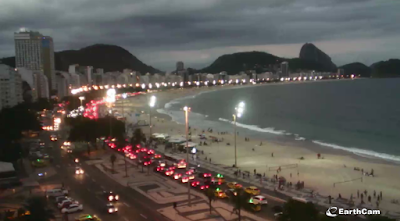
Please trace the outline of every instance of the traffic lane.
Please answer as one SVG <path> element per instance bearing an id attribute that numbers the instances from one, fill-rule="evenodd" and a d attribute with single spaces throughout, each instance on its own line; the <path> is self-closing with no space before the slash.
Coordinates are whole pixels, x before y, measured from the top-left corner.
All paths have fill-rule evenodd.
<path id="1" fill-rule="evenodd" d="M 144 220 L 167 220 L 158 213 L 155 209 L 160 206 L 141 194 L 135 191 L 129 187 L 125 187 L 113 180 L 102 172 L 93 166 L 82 163 L 82 167 L 99 186 L 107 191 L 114 191 L 121 196 L 120 202 L 129 208 L 129 212 L 136 217 L 138 215 L 143 218 L 144 217 L 148 218 Z"/>
<path id="2" fill-rule="evenodd" d="M 75 165 L 70 163 L 71 162 L 69 158 L 62 159 L 63 167 L 58 168 L 60 174 L 64 174 L 63 181 L 64 183 L 70 190 L 79 202 L 83 204 L 84 210 L 87 206 L 97 212 L 95 213 L 101 217 L 99 218 L 105 217 L 104 221 L 105 220 L 121 220 L 125 221 L 129 217 L 135 218 L 135 220 L 145 221 L 146 219 L 141 215 L 139 211 L 134 211 L 130 208 L 126 208 L 128 204 L 116 203 L 119 210 L 117 214 L 108 214 L 106 208 L 107 200 L 104 199 L 102 194 L 103 188 L 88 175 L 85 174 L 79 175 L 75 175 Z"/>

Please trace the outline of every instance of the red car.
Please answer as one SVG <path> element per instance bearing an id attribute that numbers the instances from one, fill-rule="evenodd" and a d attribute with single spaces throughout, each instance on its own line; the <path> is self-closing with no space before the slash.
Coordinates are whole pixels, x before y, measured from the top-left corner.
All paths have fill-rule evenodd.
<path id="1" fill-rule="evenodd" d="M 181 178 L 182 176 L 183 175 L 179 173 L 175 173 L 174 175 L 174 179 L 177 180 Z"/>
<path id="2" fill-rule="evenodd" d="M 159 154 L 155 154 L 154 157 L 155 159 L 159 159 L 163 157 Z"/>
<path id="3" fill-rule="evenodd" d="M 147 153 L 149 155 L 151 155 L 155 153 L 155 151 L 153 150 L 148 150 Z"/>
<path id="4" fill-rule="evenodd" d="M 174 170 L 166 170 L 165 173 L 166 176 L 172 176 L 174 174 Z"/>
<path id="5" fill-rule="evenodd" d="M 165 171 L 165 168 L 163 167 L 158 166 L 156 169 L 157 172 L 161 172 Z"/>

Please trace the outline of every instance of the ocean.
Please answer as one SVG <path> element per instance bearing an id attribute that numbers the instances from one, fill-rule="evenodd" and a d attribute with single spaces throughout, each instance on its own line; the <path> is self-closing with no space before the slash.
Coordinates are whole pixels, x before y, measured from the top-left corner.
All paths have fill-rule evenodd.
<path id="1" fill-rule="evenodd" d="M 238 130 L 241 136 L 266 139 L 274 142 L 289 142 L 303 146 L 311 145 L 318 148 L 347 151 L 368 158 L 377 158 L 400 163 L 400 79 L 357 79 L 351 80 L 268 84 L 259 86 L 234 88 L 203 93 L 193 96 L 176 99 L 166 104 L 159 112 L 169 114 L 175 122 L 184 124 L 184 114 L 180 109 L 186 105 L 190 107 L 192 111 L 189 116 L 190 125 L 206 129 L 211 127 L 215 131 L 225 131 L 232 132 L 232 116 L 235 106 L 242 101 L 246 104 L 243 116 L 237 120 Z"/>

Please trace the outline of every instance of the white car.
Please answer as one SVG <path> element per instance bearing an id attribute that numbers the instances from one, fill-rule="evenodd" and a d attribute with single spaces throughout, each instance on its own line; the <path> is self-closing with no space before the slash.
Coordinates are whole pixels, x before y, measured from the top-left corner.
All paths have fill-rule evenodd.
<path id="1" fill-rule="evenodd" d="M 113 205 L 113 204 L 110 203 L 106 205 L 107 210 L 109 214 L 111 214 L 117 212 L 118 212 L 118 208 Z"/>
<path id="2" fill-rule="evenodd" d="M 258 203 L 262 205 L 267 205 L 268 203 L 267 199 L 265 199 L 267 198 L 261 195 L 257 195 L 257 196 L 252 197 L 254 203 Z"/>
<path id="3" fill-rule="evenodd" d="M 72 213 L 76 212 L 81 211 L 83 210 L 83 206 L 84 205 L 80 204 L 72 203 L 74 204 L 71 204 L 67 207 L 62 209 L 61 211 L 63 214 L 66 213 Z"/>
<path id="4" fill-rule="evenodd" d="M 60 210 L 61 209 L 68 206 L 68 205 L 73 203 L 73 200 L 71 198 L 67 198 L 63 200 L 57 204 L 57 206 Z"/>
<path id="5" fill-rule="evenodd" d="M 78 167 L 76 167 L 75 170 L 75 174 L 80 175 L 80 174 L 84 174 L 84 170 L 82 168 Z"/>
<path id="6" fill-rule="evenodd" d="M 68 190 L 64 189 L 50 189 L 52 190 L 47 190 L 46 192 L 46 196 L 49 197 L 53 197 L 64 196 L 68 195 Z"/>

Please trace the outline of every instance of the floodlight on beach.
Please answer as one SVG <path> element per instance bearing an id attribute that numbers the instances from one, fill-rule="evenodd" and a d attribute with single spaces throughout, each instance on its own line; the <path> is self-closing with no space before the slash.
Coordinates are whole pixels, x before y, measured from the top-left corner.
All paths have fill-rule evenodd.
<path id="1" fill-rule="evenodd" d="M 152 90 L 152 84 L 150 82 L 148 86 L 150 90 L 151 88 Z"/>
<path id="2" fill-rule="evenodd" d="M 240 102 L 238 106 L 235 108 L 236 112 L 236 116 L 240 118 L 242 115 L 244 111 L 245 104 L 244 102 Z"/>
<path id="3" fill-rule="evenodd" d="M 189 138 L 189 127 L 188 116 L 191 109 L 190 107 L 184 106 L 183 111 L 184 109 L 185 115 L 185 122 L 186 140 L 186 161 L 187 165 L 191 165 L 189 163 L 189 144 L 188 146 Z M 188 184 L 188 205 L 191 206 L 191 201 L 190 192 L 191 186 L 189 181 Z M 187 171 L 189 170 L 189 167 L 186 167 Z"/>
<path id="4" fill-rule="evenodd" d="M 122 96 L 123 99 L 126 99 L 127 98 L 127 94 L 125 93 L 123 93 Z"/>
<path id="5" fill-rule="evenodd" d="M 237 133 L 236 130 L 236 126 L 237 118 L 240 118 L 243 114 L 245 106 L 245 104 L 244 102 L 240 102 L 236 108 L 235 106 L 235 114 L 233 114 L 234 126 L 234 141 L 235 159 L 235 164 L 234 164 L 237 169 L 237 154 L 236 137 Z"/>

